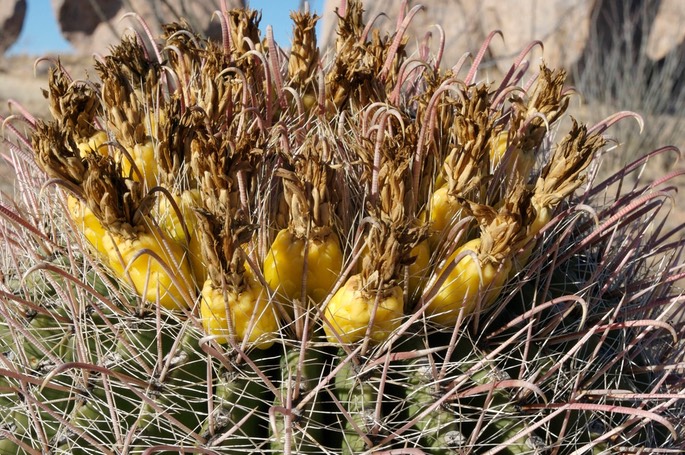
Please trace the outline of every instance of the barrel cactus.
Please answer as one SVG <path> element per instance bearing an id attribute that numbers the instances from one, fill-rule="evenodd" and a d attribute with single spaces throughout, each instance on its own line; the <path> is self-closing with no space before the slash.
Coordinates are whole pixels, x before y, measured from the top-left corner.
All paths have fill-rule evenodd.
<path id="1" fill-rule="evenodd" d="M 260 14 L 247 8 L 217 12 L 224 33 L 222 42 L 209 41 L 182 22 L 167 25 L 161 37 L 140 34 L 125 38 L 95 62 L 92 80 L 75 80 L 55 61 L 45 93 L 53 116 L 39 121 L 26 113 L 5 120 L 5 150 L 17 173 L 17 196 L 2 200 L 3 280 L 0 292 L 0 454 L 284 453 L 487 454 L 676 453 L 683 449 L 682 363 L 681 229 L 664 227 L 678 172 L 645 184 L 642 172 L 650 157 L 676 149 L 658 149 L 612 173 L 602 173 L 602 157 L 615 143 L 605 134 L 614 122 L 641 118 L 625 111 L 594 125 L 581 124 L 566 113 L 573 95 L 562 70 L 528 64 L 526 48 L 499 82 L 479 82 L 478 69 L 493 33 L 475 57 L 445 64 L 421 43 L 417 55 L 407 55 L 405 29 L 418 7 L 398 19 L 396 33 L 385 36 L 363 21 L 360 1 L 340 3 L 336 46 L 325 54 L 316 47 L 316 16 L 306 11 L 293 13 L 293 43 L 288 55 L 259 26 Z"/>

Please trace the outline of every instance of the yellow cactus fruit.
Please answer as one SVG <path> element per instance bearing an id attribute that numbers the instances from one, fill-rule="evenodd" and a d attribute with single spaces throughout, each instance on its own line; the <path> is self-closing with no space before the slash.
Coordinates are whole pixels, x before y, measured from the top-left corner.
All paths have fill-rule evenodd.
<path id="1" fill-rule="evenodd" d="M 173 198 L 180 211 L 183 223 L 167 197 L 159 197 L 155 217 L 159 225 L 163 229 L 176 241 L 186 249 L 197 287 L 201 287 L 207 278 L 206 267 L 202 260 L 202 255 L 196 216 L 194 212 L 194 208 L 200 207 L 200 194 L 197 189 L 183 191 L 180 195 L 174 193 Z M 184 224 L 188 234 L 183 228 Z"/>
<path id="2" fill-rule="evenodd" d="M 109 231 L 102 239 L 102 244 L 108 255 L 110 267 L 118 277 L 132 285 L 136 292 L 151 303 L 158 303 L 167 309 L 178 309 L 190 306 L 194 297 L 194 287 L 192 283 L 190 266 L 187 260 L 185 252 L 180 245 L 161 232 L 152 233 L 149 229 L 140 227 L 131 235 L 125 236 L 119 233 Z M 137 255 L 144 250 L 148 250 L 155 253 L 162 262 L 148 254 Z"/>
<path id="3" fill-rule="evenodd" d="M 510 156 L 506 157 L 506 162 L 503 176 L 511 176 L 520 178 L 526 181 L 535 163 L 535 157 L 532 150 L 523 150 L 518 147 L 510 153 Z M 510 145 L 509 140 L 509 131 L 504 131 L 491 139 L 490 148 L 490 161 L 493 174 L 497 168 L 505 157 L 506 152 Z"/>
<path id="4" fill-rule="evenodd" d="M 440 270 L 431 281 L 435 283 L 443 280 L 436 295 L 430 300 L 425 310 L 426 316 L 436 323 L 446 326 L 454 325 L 462 309 L 465 316 L 474 313 L 480 300 L 485 308 L 496 299 L 508 277 L 512 264 L 510 259 L 506 259 L 501 262 L 490 261 L 486 258 L 480 258 L 480 263 L 476 262 L 471 255 L 466 255 L 449 271 L 449 275 L 445 276 L 446 270 L 459 255 L 466 251 L 471 251 L 478 254 L 481 246 L 481 238 L 476 238 L 456 249 L 443 264 Z M 487 292 L 485 298 L 481 300 L 482 292 Z"/>
<path id="5" fill-rule="evenodd" d="M 73 221 L 83 234 L 86 239 L 90 244 L 100 255 L 104 259 L 108 259 L 108 251 L 104 245 L 104 240 L 107 235 L 105 229 L 102 224 L 91 210 L 81 201 L 77 198 L 71 195 L 67 197 L 67 207 Z"/>
<path id="6" fill-rule="evenodd" d="M 321 303 L 332 289 L 341 272 L 343 263 L 343 254 L 337 236 L 329 232 L 325 237 L 312 239 L 305 245 L 305 239 L 299 238 L 288 229 L 283 229 L 277 235 L 264 261 L 264 276 L 270 288 L 290 301 L 301 298 L 305 260 L 305 246 L 307 251 L 306 290 L 307 296 L 311 298 L 317 303 Z"/>
<path id="7" fill-rule="evenodd" d="M 364 289 L 360 273 L 350 277 L 343 286 L 339 289 L 326 306 L 324 314 L 329 324 L 324 324 L 324 330 L 330 342 L 354 343 L 364 338 L 370 324 L 372 324 L 370 331 L 371 340 L 377 343 L 384 341 L 395 330 L 399 327 L 403 316 L 403 292 L 401 286 L 396 286 L 389 289 L 382 296 Z M 373 314 L 373 323 L 371 319 Z"/>
<path id="8" fill-rule="evenodd" d="M 435 250 L 448 229 L 458 220 L 459 213 L 462 208 L 461 204 L 453 197 L 449 195 L 448 185 L 445 185 L 436 190 L 431 197 L 429 216 L 430 226 L 430 232 L 429 243 L 431 250 Z"/>
<path id="9" fill-rule="evenodd" d="M 324 240 L 320 241 L 315 240 L 310 242 L 307 253 L 307 293 L 316 303 L 321 303 L 332 290 L 342 271 L 343 263 L 343 253 L 338 239 L 336 235 L 331 232 Z"/>
<path id="10" fill-rule="evenodd" d="M 153 143 L 150 141 L 140 144 L 136 144 L 131 148 L 127 148 L 127 151 L 130 156 L 125 156 L 122 152 L 121 157 L 121 163 L 122 175 L 126 177 L 130 177 L 134 180 L 145 184 L 148 189 L 152 188 L 157 185 L 157 174 L 158 166 L 155 155 Z M 135 166 L 134 170 L 131 160 L 131 158 Z"/>
<path id="11" fill-rule="evenodd" d="M 408 275 L 408 294 L 411 299 L 415 298 L 420 295 L 423 290 L 424 284 L 426 279 L 430 261 L 431 253 L 428 240 L 423 240 L 413 247 L 411 251 L 410 256 L 414 258 L 414 262 L 409 266 Z"/>
<path id="12" fill-rule="evenodd" d="M 240 343 L 244 340 L 255 344 L 256 348 L 267 349 L 272 345 L 274 339 L 272 335 L 278 331 L 278 319 L 265 291 L 259 283 L 246 270 L 245 277 L 246 284 L 239 293 L 232 286 L 225 290 L 216 287 L 209 278 L 205 283 L 202 290 L 202 298 L 200 306 L 200 313 L 203 326 L 207 334 L 217 336 L 218 343 L 226 343 L 232 335 L 236 342 Z"/>
<path id="13" fill-rule="evenodd" d="M 278 233 L 271 246 L 265 258 L 263 268 L 263 272 L 265 279 L 271 290 L 284 296 L 288 299 L 299 298 L 302 286 L 302 273 L 304 265 L 304 239 L 299 239 L 287 229 L 282 229 Z"/>
<path id="14" fill-rule="evenodd" d="M 108 138 L 106 131 L 99 130 L 88 139 L 88 141 L 77 144 L 79 151 L 80 156 L 83 160 L 89 154 L 94 153 L 98 153 L 103 156 L 108 156 L 109 152 L 107 144 Z"/>

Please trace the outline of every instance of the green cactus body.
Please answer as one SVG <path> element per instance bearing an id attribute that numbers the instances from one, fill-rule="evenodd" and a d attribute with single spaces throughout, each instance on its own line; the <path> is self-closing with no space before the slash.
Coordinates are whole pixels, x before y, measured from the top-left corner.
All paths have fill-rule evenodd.
<path id="1" fill-rule="evenodd" d="M 366 439 L 374 440 L 378 429 L 378 422 L 376 422 L 376 409 L 378 401 L 378 395 L 377 388 L 379 379 L 375 371 L 361 377 L 357 371 L 353 361 L 349 361 L 338 370 L 335 379 L 335 387 L 338 400 L 345 409 L 347 416 L 339 416 L 343 430 L 342 453 L 346 455 L 360 454 L 368 450 Z M 340 361 L 344 360 L 345 356 L 341 356 Z"/>
<path id="2" fill-rule="evenodd" d="M 21 277 L 6 277 L 5 286 L 14 294 L 21 297 L 26 293 L 30 300 L 46 302 L 59 298 L 58 293 L 66 291 L 69 285 L 69 279 L 64 275 L 69 275 L 69 270 L 76 266 L 83 267 L 83 257 L 71 257 L 66 254 L 60 254 L 44 264 L 43 268 L 39 268 Z M 110 289 L 117 284 L 99 270 L 90 267 L 78 278 L 84 284 L 92 288 L 101 295 L 106 296 L 110 294 Z"/>
<path id="3" fill-rule="evenodd" d="M 423 415 L 416 421 L 415 426 L 423 441 L 422 447 L 429 453 L 436 455 L 444 455 L 457 454 L 462 449 L 466 442 L 462 424 L 459 414 L 444 404 L 438 406 L 434 405 L 439 396 L 435 389 L 436 384 L 433 378 L 432 370 L 427 358 L 421 357 L 408 363 L 407 368 L 407 384 L 406 399 L 408 403 L 408 415 L 410 419 Z"/>
<path id="4" fill-rule="evenodd" d="M 249 373 L 249 368 L 243 367 L 221 372 L 215 381 L 214 400 L 214 409 L 202 429 L 201 435 L 208 440 L 206 447 L 219 449 L 224 453 L 237 454 L 249 452 L 253 453 L 264 449 L 266 445 L 268 419 L 264 417 L 268 411 L 267 401 L 268 397 L 260 381 Z"/>
<path id="5" fill-rule="evenodd" d="M 34 434 L 41 433 L 39 440 L 52 440 L 59 432 L 62 427 L 61 417 L 69 414 L 73 411 L 74 403 L 72 390 L 73 384 L 73 378 L 67 374 L 60 374 L 62 375 L 51 376 L 49 382 L 45 383 L 41 386 L 34 386 L 31 391 L 31 400 L 41 404 L 32 406 L 35 417 L 34 426 L 41 427 L 32 429 Z"/>
<path id="6" fill-rule="evenodd" d="M 115 370 L 136 377 L 143 377 L 153 371 L 160 369 L 164 354 L 168 352 L 173 342 L 172 336 L 174 323 L 170 321 L 160 321 L 159 328 L 154 318 L 149 317 L 138 320 L 125 321 L 114 329 L 119 332 L 116 337 L 117 343 L 113 352 L 113 364 Z"/>
<path id="7" fill-rule="evenodd" d="M 31 432 L 29 418 L 22 410 L 16 410 L 7 414 L 3 415 L 0 425 L 0 455 L 22 455 L 30 453 L 31 449 L 37 449 L 36 445 Z"/>
<path id="8" fill-rule="evenodd" d="M 517 409 L 517 403 L 513 401 L 511 393 L 505 389 L 495 388 L 484 397 L 477 397 L 474 404 L 478 403 L 476 408 L 481 408 L 486 413 L 483 420 L 484 425 L 479 439 L 490 446 L 500 444 L 515 438 L 517 434 L 525 432 L 528 425 L 529 419 Z M 463 373 L 468 373 L 469 378 L 474 385 L 486 385 L 511 378 L 506 372 L 491 361 L 478 354 L 478 349 L 473 345 L 469 356 L 463 360 L 459 367 Z M 543 453 L 545 444 L 533 433 L 508 442 L 503 452 L 512 455 L 531 453 Z M 469 371 L 479 363 L 481 367 L 474 371 Z M 486 400 L 481 403 L 482 399 Z"/>
<path id="9" fill-rule="evenodd" d="M 47 269 L 37 269 L 21 277 L 12 277 L 6 280 L 6 286 L 16 295 L 21 295 L 25 290 L 31 299 L 46 301 L 56 297 L 57 289 L 64 288 L 65 278 L 57 272 Z M 71 259 L 66 255 L 58 255 L 45 264 L 48 266 L 57 267 L 63 269 L 70 265 Z"/>
<path id="10" fill-rule="evenodd" d="M 18 399 L 16 389 L 17 385 L 16 385 L 15 381 L 7 377 L 0 377 L 0 409 L 7 410 L 11 409 Z"/>
<path id="11" fill-rule="evenodd" d="M 197 343 L 198 333 L 188 327 L 184 334 L 179 334 L 180 342 L 175 350 L 165 349 L 168 353 L 157 368 L 166 370 L 163 376 L 157 376 L 154 382 L 148 386 L 147 394 L 154 404 L 146 403 L 140 408 L 140 413 L 136 424 L 139 429 L 139 439 L 136 443 L 143 449 L 150 440 L 170 438 L 175 432 L 198 432 L 205 421 L 208 410 L 206 383 L 205 375 L 207 368 L 206 360 L 200 356 Z"/>
<path id="12" fill-rule="evenodd" d="M 101 389 L 102 385 L 95 383 L 90 390 L 77 398 L 72 411 L 69 416 L 69 423 L 63 435 L 57 441 L 62 443 L 60 449 L 68 453 L 85 454 L 89 453 L 87 448 L 93 446 L 107 447 L 115 444 L 111 415 L 114 409 L 109 407 L 106 401 L 102 400 L 106 393 Z"/>
<path id="13" fill-rule="evenodd" d="M 272 429 L 271 448 L 272 453 L 284 453 L 287 445 L 291 453 L 312 454 L 321 452 L 321 446 L 329 442 L 324 439 L 325 412 L 322 394 L 318 394 L 301 405 L 300 404 L 314 388 L 322 377 L 325 360 L 324 354 L 312 347 L 303 350 L 297 349 L 288 349 L 281 359 L 281 375 L 280 396 L 284 400 L 290 400 L 289 410 L 277 395 L 273 406 L 282 408 L 286 411 L 276 413 L 276 422 Z M 300 357 L 303 352 L 304 362 L 300 362 Z M 291 413 L 288 419 L 286 413 Z"/>
<path id="14" fill-rule="evenodd" d="M 12 436 L 0 435 L 0 455 L 26 455 L 29 453 L 21 446 L 11 438 L 17 438 L 16 428 L 10 424 L 6 429 L 8 432 L 12 432 Z"/>
<path id="15" fill-rule="evenodd" d="M 63 314 L 41 313 L 37 314 L 31 318 L 26 330 L 26 335 L 23 342 L 23 351 L 27 357 L 30 368 L 39 369 L 42 362 L 60 363 L 73 361 L 74 355 L 74 338 L 68 316 L 63 312 L 58 312 Z M 60 318 L 66 322 L 60 322 Z"/>

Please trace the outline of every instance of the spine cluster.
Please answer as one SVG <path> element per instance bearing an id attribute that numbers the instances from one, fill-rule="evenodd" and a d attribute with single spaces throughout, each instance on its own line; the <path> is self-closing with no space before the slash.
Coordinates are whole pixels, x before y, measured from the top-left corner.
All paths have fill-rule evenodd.
<path id="1" fill-rule="evenodd" d="M 658 355 L 643 346 L 664 346 L 662 317 L 673 298 L 668 272 L 681 245 L 644 228 L 660 209 L 645 187 L 607 201 L 606 192 L 621 176 L 596 184 L 590 171 L 607 142 L 604 132 L 621 114 L 593 127 L 565 118 L 571 94 L 564 71 L 541 65 L 530 72 L 524 50 L 500 83 L 476 82 L 480 62 L 493 33 L 469 68 L 464 59 L 449 67 L 422 44 L 417 55 L 406 55 L 404 31 L 418 8 L 399 18 L 396 32 L 386 36 L 362 21 L 361 1 L 348 1 L 339 8 L 336 46 L 323 56 L 316 45 L 315 14 L 293 13 L 293 44 L 288 56 L 259 28 L 260 14 L 249 9 L 221 10 L 222 43 L 205 39 L 183 23 L 167 24 L 161 37 L 125 38 L 95 64 L 96 81 L 73 81 L 59 64 L 51 70 L 47 94 L 53 119 L 32 123 L 32 156 L 49 181 L 64 188 L 66 217 L 53 219 L 75 230 L 40 269 L 7 285 L 1 316 L 6 358 L 0 404 L 13 411 L 1 430 L 15 435 L 0 439 L 0 453 L 26 453 L 47 448 L 58 453 L 148 453 L 188 449 L 212 453 L 608 453 L 618 447 L 675 447 L 680 426 L 663 415 L 683 413 L 669 394 L 668 374 L 651 368 L 679 363 L 683 353 L 676 343 Z M 664 273 L 649 271 L 655 249 L 663 253 Z"/>

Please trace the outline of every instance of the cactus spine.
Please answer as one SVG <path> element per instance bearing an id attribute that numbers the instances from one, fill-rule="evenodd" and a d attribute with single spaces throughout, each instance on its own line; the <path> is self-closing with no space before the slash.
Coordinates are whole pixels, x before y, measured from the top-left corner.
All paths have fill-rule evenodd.
<path id="1" fill-rule="evenodd" d="M 196 34 L 184 23 L 167 24 L 161 37 L 124 38 L 94 65 L 98 80 L 73 81 L 58 63 L 51 71 L 47 94 L 53 118 L 44 121 L 27 118 L 28 137 L 4 118 L 23 193 L 0 206 L 1 234 L 8 248 L 2 259 L 0 307 L 0 453 L 148 454 L 153 453 L 509 453 L 616 453 L 640 450 L 668 453 L 683 449 L 682 324 L 682 295 L 675 285 L 684 242 L 655 222 L 665 209 L 675 172 L 654 183 L 620 184 L 648 160 L 646 156 L 601 182 L 592 166 L 606 147 L 605 130 L 629 114 L 621 113 L 593 127 L 573 121 L 565 132 L 561 121 L 571 100 L 564 72 L 542 65 L 528 78 L 523 54 L 499 85 L 475 80 L 489 40 L 468 71 L 458 65 L 446 71 L 429 51 L 408 57 L 406 27 L 419 10 L 410 9 L 389 36 L 366 26 L 361 2 L 349 0 L 338 9 L 337 43 L 325 60 L 316 45 L 316 16 L 308 11 L 293 14 L 294 40 L 288 56 L 259 27 L 260 13 L 247 9 L 223 10 L 216 15 L 225 33 L 220 43 Z"/>

